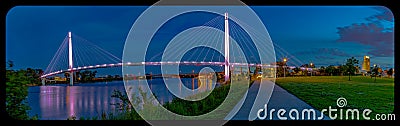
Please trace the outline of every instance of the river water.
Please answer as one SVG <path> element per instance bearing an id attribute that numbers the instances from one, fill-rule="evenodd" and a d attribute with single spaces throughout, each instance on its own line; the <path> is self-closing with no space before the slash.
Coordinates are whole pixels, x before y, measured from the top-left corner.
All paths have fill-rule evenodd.
<path id="1" fill-rule="evenodd" d="M 111 105 L 119 102 L 120 100 L 116 98 L 112 98 L 111 96 L 114 90 L 118 90 L 125 93 L 125 90 L 123 81 L 114 81 L 112 82 L 100 82 L 94 83 L 74 84 L 74 86 L 69 86 L 66 84 L 59 84 L 44 86 L 33 86 L 28 88 L 28 103 L 31 108 L 29 112 L 30 116 L 37 114 L 40 120 L 66 120 L 70 116 L 75 116 L 79 119 L 81 117 L 92 117 L 96 116 L 100 117 L 101 113 L 104 112 L 108 113 L 111 112 L 116 113 L 118 110 L 115 105 Z M 156 95 L 158 100 L 162 103 L 173 100 L 172 99 L 176 97 L 168 91 L 162 79 L 153 79 L 150 83 L 152 90 Z M 187 88 L 194 88 L 194 89 L 198 87 L 198 83 L 197 79 L 191 78 L 182 78 L 182 81 Z M 194 87 L 191 86 L 194 84 Z"/>

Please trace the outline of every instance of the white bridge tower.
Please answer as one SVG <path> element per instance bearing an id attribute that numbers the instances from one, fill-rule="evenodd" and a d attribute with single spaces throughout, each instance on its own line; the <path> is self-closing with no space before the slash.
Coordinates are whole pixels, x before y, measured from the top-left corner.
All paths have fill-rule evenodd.
<path id="1" fill-rule="evenodd" d="M 224 30 L 225 36 L 224 43 L 225 47 L 224 45 L 225 49 L 225 81 L 228 81 L 230 76 L 230 72 L 229 57 L 229 30 L 228 17 L 228 13 L 226 13 L 224 14 L 225 18 L 225 32 Z"/>
<path id="2" fill-rule="evenodd" d="M 69 62 L 70 76 L 70 84 L 72 87 L 74 79 L 73 78 L 74 74 L 73 73 L 73 60 L 72 55 L 73 57 L 72 50 L 72 45 L 71 32 L 68 32 L 68 36 L 69 50 Z"/>

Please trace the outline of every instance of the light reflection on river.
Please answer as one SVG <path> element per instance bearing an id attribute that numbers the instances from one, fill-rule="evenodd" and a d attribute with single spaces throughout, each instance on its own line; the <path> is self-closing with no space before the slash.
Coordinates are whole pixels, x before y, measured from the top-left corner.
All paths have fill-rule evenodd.
<path id="1" fill-rule="evenodd" d="M 114 90 L 118 90 L 125 94 L 124 85 L 122 81 L 115 81 L 113 82 L 100 82 L 96 83 L 74 84 L 74 86 L 67 86 L 67 84 L 61 84 L 45 86 L 33 86 L 28 88 L 28 103 L 31 108 L 29 112 L 30 116 L 37 114 L 41 120 L 64 120 L 71 116 L 76 116 L 78 120 L 81 116 L 86 118 L 96 116 L 100 117 L 102 112 L 106 112 L 107 113 L 111 112 L 115 113 L 118 111 L 114 105 L 110 105 L 119 102 L 119 99 L 113 98 L 111 96 Z M 152 82 L 148 81 L 150 85 L 152 90 L 156 95 L 158 100 L 162 103 L 170 101 L 175 98 L 167 89 L 164 84 L 162 79 L 153 79 Z M 194 89 L 198 87 L 197 79 L 187 78 L 182 78 L 182 82 L 184 83 L 186 87 L 190 88 L 194 85 Z"/>

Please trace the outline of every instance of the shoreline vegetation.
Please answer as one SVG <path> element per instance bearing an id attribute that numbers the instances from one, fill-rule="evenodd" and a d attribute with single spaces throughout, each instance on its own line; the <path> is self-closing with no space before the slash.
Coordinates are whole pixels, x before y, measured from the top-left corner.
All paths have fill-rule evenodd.
<path id="1" fill-rule="evenodd" d="M 14 119 L 21 120 L 38 120 L 38 115 L 30 116 L 29 116 L 27 111 L 31 109 L 31 107 L 27 105 L 27 101 L 26 100 L 28 93 L 28 84 L 37 83 L 39 74 L 37 74 L 37 70 L 28 68 L 29 69 L 23 70 L 24 69 L 18 70 L 13 70 L 14 63 L 12 61 L 8 61 L 7 63 L 6 61 L 7 66 L 5 71 L 6 71 L 5 83 L 6 89 L 5 105 L 6 111 L 9 117 Z"/>

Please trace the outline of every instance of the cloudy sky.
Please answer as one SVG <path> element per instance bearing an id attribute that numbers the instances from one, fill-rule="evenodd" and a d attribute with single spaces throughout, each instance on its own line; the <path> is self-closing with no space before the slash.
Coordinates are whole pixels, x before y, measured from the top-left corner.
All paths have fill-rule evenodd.
<path id="1" fill-rule="evenodd" d="M 260 18 L 267 29 L 272 40 L 279 48 L 275 47 L 278 61 L 284 56 L 289 58 L 288 64 L 296 65 L 312 62 L 318 66 L 322 66 L 342 64 L 348 58 L 353 56 L 362 61 L 362 56 L 367 55 L 371 57 L 371 64 L 379 64 L 384 67 L 393 67 L 394 63 L 394 33 L 393 35 L 394 19 L 390 10 L 384 7 L 378 6 L 275 6 L 257 6 L 252 8 Z M 89 7 L 81 6 L 73 7 L 55 6 L 51 7 L 35 6 L 19 6 L 11 9 L 8 13 L 6 19 L 6 60 L 13 60 L 16 69 L 29 67 L 34 68 L 46 69 L 60 45 L 63 41 L 68 31 L 72 31 L 76 34 L 85 39 L 89 40 L 96 45 L 118 57 L 121 57 L 126 37 L 136 18 L 148 7 L 144 6 L 101 6 Z M 178 28 L 170 29 L 171 33 L 160 32 L 160 41 L 169 37 L 161 37 L 181 32 L 185 27 L 189 26 L 181 26 Z M 211 19 L 211 18 L 202 18 L 196 23 Z M 178 26 L 183 23 L 171 23 L 170 26 Z"/>

